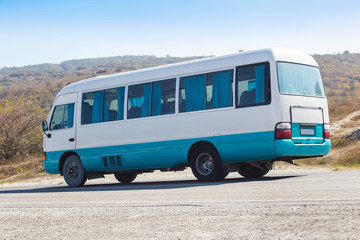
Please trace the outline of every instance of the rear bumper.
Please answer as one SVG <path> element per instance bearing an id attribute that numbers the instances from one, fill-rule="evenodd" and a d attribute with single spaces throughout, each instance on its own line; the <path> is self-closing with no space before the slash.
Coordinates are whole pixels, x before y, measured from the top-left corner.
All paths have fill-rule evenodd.
<path id="1" fill-rule="evenodd" d="M 330 152 L 331 144 L 331 143 L 330 139 L 325 139 L 324 143 L 318 144 L 294 144 L 294 142 L 290 139 L 285 139 L 283 140 L 275 140 L 275 153 L 276 157 L 301 157 L 322 156 L 327 154 Z"/>

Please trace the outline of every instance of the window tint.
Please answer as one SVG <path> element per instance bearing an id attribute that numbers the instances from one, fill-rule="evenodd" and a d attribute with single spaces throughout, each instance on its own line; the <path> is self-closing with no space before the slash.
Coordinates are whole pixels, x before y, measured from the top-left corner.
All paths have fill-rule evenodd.
<path id="1" fill-rule="evenodd" d="M 203 110 L 206 108 L 205 101 L 206 100 L 205 95 L 206 89 L 205 91 L 206 83 L 206 74 L 201 75 L 187 77 L 184 77 L 180 79 L 180 100 L 179 111 L 182 112 L 187 112 L 192 111 Z"/>
<path id="2" fill-rule="evenodd" d="M 184 77 L 180 79 L 180 91 L 179 112 L 186 112 L 217 108 L 228 107 L 232 107 L 232 94 L 233 70 L 228 70 L 226 71 L 217 72 L 206 74 L 198 75 L 194 76 Z"/>
<path id="3" fill-rule="evenodd" d="M 219 108 L 228 107 L 232 106 L 233 93 L 232 89 L 233 75 L 233 70 L 229 71 L 226 71 L 208 74 L 208 81 L 211 85 L 209 86 L 207 83 L 207 89 L 208 87 L 211 93 L 211 98 L 210 96 L 209 98 L 210 94 L 209 92 L 207 98 L 207 103 L 208 107 L 206 108 Z"/>
<path id="4" fill-rule="evenodd" d="M 104 95 L 105 93 L 104 100 L 103 120 L 104 122 L 109 121 L 122 120 L 125 118 L 123 117 L 124 111 L 124 93 L 125 88 L 123 87 L 121 88 L 105 90 Z"/>
<path id="5" fill-rule="evenodd" d="M 144 84 L 129 86 L 128 95 L 128 114 L 127 118 L 130 119 L 144 117 L 161 115 L 175 113 L 175 91 L 176 79 L 171 79 L 162 81 Z"/>
<path id="6" fill-rule="evenodd" d="M 74 111 L 74 103 L 70 104 L 67 104 L 55 106 L 55 107 L 52 118 L 50 122 L 50 130 L 55 130 L 60 129 L 71 128 L 73 127 Z"/>
<path id="7" fill-rule="evenodd" d="M 90 92 L 92 93 L 85 93 L 83 94 L 82 105 L 81 120 L 81 124 L 87 124 L 92 123 L 92 117 L 94 98 L 94 92 Z"/>
<path id="8" fill-rule="evenodd" d="M 169 114 L 174 114 L 175 112 L 175 96 L 176 80 L 174 79 L 169 79 L 171 80 L 166 80 L 152 83 L 152 116 L 162 115 Z"/>
<path id="9" fill-rule="evenodd" d="M 102 122 L 119 120 L 123 120 L 124 100 L 124 87 L 120 87 L 122 88 L 117 88 L 100 91 L 85 93 L 83 94 L 82 105 L 81 120 L 81 124 L 86 124 Z"/>
<path id="10" fill-rule="evenodd" d="M 236 106 L 240 107 L 265 104 L 270 102 L 270 97 L 268 93 L 270 93 L 269 88 L 269 66 L 268 62 L 263 64 L 259 64 L 237 67 L 236 76 Z"/>
<path id="11" fill-rule="evenodd" d="M 150 116 L 150 100 L 151 88 L 151 84 L 141 84 L 137 85 L 129 86 L 128 91 L 128 107 L 127 118 L 130 119 L 148 116 Z"/>

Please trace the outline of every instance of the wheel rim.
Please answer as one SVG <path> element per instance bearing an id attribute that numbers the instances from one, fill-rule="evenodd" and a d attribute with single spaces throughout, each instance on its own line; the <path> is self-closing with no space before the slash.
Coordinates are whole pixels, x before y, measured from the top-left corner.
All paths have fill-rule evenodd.
<path id="1" fill-rule="evenodd" d="M 199 155 L 196 160 L 196 167 L 199 173 L 203 175 L 207 175 L 211 174 L 214 168 L 214 161 L 212 157 L 207 153 L 203 153 Z"/>
<path id="2" fill-rule="evenodd" d="M 76 164 L 77 163 L 72 162 L 70 163 L 69 164 L 67 170 L 68 175 L 70 179 L 76 179 L 78 175 L 79 172 L 78 167 Z"/>

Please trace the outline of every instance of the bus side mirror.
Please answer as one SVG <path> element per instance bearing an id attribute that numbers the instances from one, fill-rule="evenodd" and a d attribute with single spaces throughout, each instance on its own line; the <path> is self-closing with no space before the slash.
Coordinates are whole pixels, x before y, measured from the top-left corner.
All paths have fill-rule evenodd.
<path id="1" fill-rule="evenodd" d="M 46 121 L 42 121 L 42 128 L 44 132 L 47 131 L 48 131 L 48 125 Z"/>
<path id="2" fill-rule="evenodd" d="M 42 127 L 44 134 L 48 137 L 46 138 L 51 138 L 51 134 L 50 133 L 48 134 L 45 132 L 48 131 L 48 125 L 46 121 L 42 121 Z"/>

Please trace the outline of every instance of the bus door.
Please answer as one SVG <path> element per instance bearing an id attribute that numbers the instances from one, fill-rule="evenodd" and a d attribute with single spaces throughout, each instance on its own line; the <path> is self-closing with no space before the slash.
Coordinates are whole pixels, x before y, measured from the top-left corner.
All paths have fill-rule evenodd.
<path id="1" fill-rule="evenodd" d="M 292 139 L 295 144 L 318 144 L 323 143 L 324 139 L 323 132 L 324 123 L 323 110 L 322 108 L 313 108 L 309 107 L 291 106 L 291 119 Z"/>
<path id="2" fill-rule="evenodd" d="M 48 152 L 53 151 L 68 150 L 75 149 L 76 141 L 75 121 L 76 117 L 76 111 L 77 93 L 73 93 L 60 96 L 54 101 L 53 108 L 52 112 L 48 119 L 48 127 L 47 136 L 48 137 L 44 136 L 45 142 L 45 151 Z"/>

